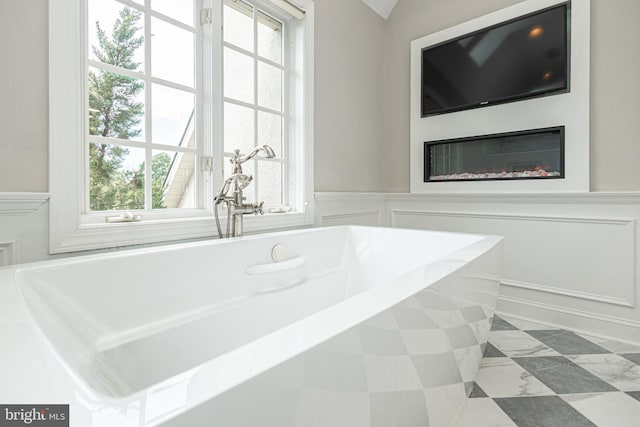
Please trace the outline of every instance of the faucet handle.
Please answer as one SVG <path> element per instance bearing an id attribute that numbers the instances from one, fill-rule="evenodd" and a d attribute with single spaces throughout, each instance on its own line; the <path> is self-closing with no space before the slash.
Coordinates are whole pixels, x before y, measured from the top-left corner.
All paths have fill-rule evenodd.
<path id="1" fill-rule="evenodd" d="M 261 214 L 259 215 L 264 215 L 264 212 L 263 207 L 264 201 L 262 201 L 258 203 L 254 203 L 254 207 L 253 212 L 255 215 Z"/>

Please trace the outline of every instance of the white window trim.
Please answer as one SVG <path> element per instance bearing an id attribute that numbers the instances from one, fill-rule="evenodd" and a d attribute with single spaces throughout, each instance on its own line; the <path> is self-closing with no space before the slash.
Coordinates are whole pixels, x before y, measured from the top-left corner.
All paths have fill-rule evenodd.
<path id="1" fill-rule="evenodd" d="M 49 0 L 49 179 L 50 191 L 49 250 L 51 254 L 131 245 L 217 236 L 211 203 L 212 197 L 205 197 L 205 208 L 173 212 L 172 218 L 162 214 L 146 214 L 142 222 L 106 224 L 87 221 L 87 217 L 94 214 L 82 215 L 84 207 L 84 176 L 83 143 L 85 124 L 84 78 L 84 37 L 79 24 L 84 19 L 83 0 Z M 304 166 L 295 168 L 296 176 L 290 179 L 294 185 L 291 196 L 295 212 L 280 214 L 266 214 L 262 217 L 246 216 L 244 230 L 248 233 L 287 228 L 310 226 L 313 222 L 312 202 L 313 192 L 313 110 L 314 7 L 313 0 L 297 0 L 298 4 L 306 11 L 306 18 L 290 28 L 304 41 L 296 44 L 296 50 L 304 52 L 297 65 L 304 76 L 303 88 L 290 100 L 291 112 L 301 113 L 290 118 L 300 124 L 290 137 L 304 142 L 289 154 L 291 161 Z M 214 138 L 222 138 L 221 102 L 213 104 L 211 128 L 203 130 Z M 213 56 L 221 58 L 221 44 L 215 41 L 221 37 L 220 15 L 214 14 L 212 37 L 214 42 Z M 220 89 L 221 73 L 213 73 L 212 81 L 204 83 Z M 216 183 L 209 181 L 205 191 L 211 195 Z M 219 4 L 221 0 L 213 0 L 213 4 Z M 217 157 L 223 153 L 210 153 Z"/>

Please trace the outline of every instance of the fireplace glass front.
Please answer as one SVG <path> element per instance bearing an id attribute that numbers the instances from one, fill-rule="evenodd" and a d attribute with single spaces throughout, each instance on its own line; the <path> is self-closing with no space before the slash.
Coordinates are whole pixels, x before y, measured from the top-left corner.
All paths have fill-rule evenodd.
<path id="1" fill-rule="evenodd" d="M 537 179 L 564 178 L 564 126 L 557 127 L 453 139 L 424 142 L 424 182 L 492 180 Z"/>

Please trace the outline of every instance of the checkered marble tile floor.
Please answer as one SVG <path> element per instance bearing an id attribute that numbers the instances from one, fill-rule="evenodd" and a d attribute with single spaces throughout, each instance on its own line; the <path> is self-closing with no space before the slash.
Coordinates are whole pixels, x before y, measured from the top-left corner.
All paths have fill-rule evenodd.
<path id="1" fill-rule="evenodd" d="M 505 316 L 495 316 L 480 369 L 475 382 L 469 385 L 472 391 L 456 427 L 640 427 L 640 347 L 575 333 Z"/>

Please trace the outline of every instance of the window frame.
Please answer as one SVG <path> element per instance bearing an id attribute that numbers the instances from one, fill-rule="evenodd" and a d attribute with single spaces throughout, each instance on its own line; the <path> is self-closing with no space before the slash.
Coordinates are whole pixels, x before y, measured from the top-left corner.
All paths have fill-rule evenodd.
<path id="1" fill-rule="evenodd" d="M 295 205 L 295 198 L 290 196 L 291 185 L 285 185 L 291 182 L 289 176 L 291 171 L 290 158 L 292 151 L 290 147 L 290 137 L 288 133 L 290 112 L 289 105 L 291 101 L 289 97 L 289 75 L 291 71 L 290 62 L 295 59 L 293 55 L 286 55 L 290 51 L 284 47 L 290 45 L 289 29 L 294 24 L 287 22 L 285 14 L 276 10 L 267 2 L 259 0 L 240 0 L 241 2 L 250 3 L 252 8 L 253 40 L 253 51 L 222 39 L 222 55 L 226 49 L 248 58 L 253 62 L 253 84 L 254 92 L 252 101 L 241 100 L 222 94 L 223 116 L 225 104 L 252 110 L 254 129 L 253 141 L 256 147 L 259 143 L 259 112 L 281 116 L 282 135 L 280 156 L 269 160 L 263 156 L 258 156 L 246 163 L 252 164 L 254 172 L 252 184 L 244 193 L 249 201 L 261 201 L 258 195 L 261 182 L 259 175 L 259 163 L 266 162 L 279 164 L 281 168 L 282 185 L 281 192 L 281 203 L 277 206 L 288 205 L 293 200 Z M 283 24 L 282 59 L 280 64 L 260 55 L 258 51 L 258 17 L 260 13 L 264 14 Z M 259 67 L 261 63 L 279 69 L 282 73 L 282 105 L 280 111 L 259 104 Z M 225 150 L 225 143 L 223 134 L 222 146 L 223 156 L 223 163 L 230 167 L 229 162 L 234 153 L 229 150 Z M 225 179 L 219 172 L 215 177 L 220 180 L 220 186 Z M 235 0 L 221 0 L 223 9 L 226 3 Z M 278 207 L 270 205 L 265 200 L 265 208 Z M 234 146 L 227 146 L 232 150 L 238 148 Z M 225 174 L 223 166 L 221 173 Z"/>
<path id="2" fill-rule="evenodd" d="M 202 60 L 204 28 L 196 22 L 191 26 L 151 9 L 149 2 L 143 4 L 133 3 L 127 0 L 117 0 L 118 4 L 144 12 L 144 71 L 130 71 L 92 59 L 89 55 L 83 56 L 85 73 L 90 68 L 108 71 L 136 79 L 144 83 L 144 94 L 145 114 L 143 120 L 144 140 L 125 140 L 117 138 L 92 135 L 89 131 L 89 114 L 85 114 L 85 131 L 83 153 L 85 171 L 83 192 L 84 202 L 81 223 L 86 224 L 94 224 L 102 222 L 106 216 L 118 216 L 127 210 L 90 210 L 89 183 L 90 173 L 87 168 L 88 148 L 91 144 L 109 144 L 129 148 L 145 150 L 145 164 L 143 194 L 145 209 L 131 210 L 145 218 L 197 217 L 202 214 L 202 208 L 179 208 L 180 212 L 164 211 L 160 210 L 154 211 L 150 209 L 152 196 L 151 189 L 151 174 L 153 151 L 158 150 L 187 153 L 193 153 L 197 160 L 202 156 L 202 138 L 195 127 L 202 121 L 204 103 L 202 86 L 203 74 L 201 69 L 204 64 Z M 152 18 L 175 26 L 194 35 L 196 42 L 194 46 L 194 76 L 193 89 L 184 84 L 159 78 L 150 73 L 150 63 L 153 62 L 151 48 L 151 25 Z M 193 94 L 195 111 L 194 122 L 196 148 L 173 146 L 154 142 L 152 128 L 154 85 Z M 88 18 L 81 23 L 83 30 L 80 37 L 83 44 L 83 51 L 88 53 L 89 47 L 86 43 L 89 30 L 88 14 L 83 9 L 83 15 Z M 197 201 L 206 204 L 207 199 L 201 185 L 197 185 L 195 195 Z M 85 85 L 83 92 L 85 112 L 89 112 L 89 102 Z M 200 175 L 202 171 L 195 167 L 196 179 L 200 184 L 202 180 Z M 200 8 L 201 0 L 194 0 L 194 21 L 196 13 L 195 9 Z M 87 1 L 81 3 L 86 7 Z M 83 79 L 86 83 L 87 74 Z"/>
<path id="3" fill-rule="evenodd" d="M 196 73 L 204 91 L 196 93 L 196 113 L 209 120 L 196 120 L 196 131 L 210 144 L 200 144 L 199 155 L 214 158 L 214 170 L 204 171 L 198 166 L 201 176 L 202 208 L 145 211 L 141 222 L 104 223 L 105 212 L 83 213 L 85 208 L 85 179 L 88 175 L 88 167 L 85 163 L 86 97 L 86 79 L 87 55 L 85 30 L 86 0 L 49 0 L 49 181 L 50 191 L 49 250 L 51 254 L 217 236 L 213 213 L 213 196 L 223 179 L 222 64 L 222 0 L 203 0 L 195 15 L 200 18 L 201 10 L 211 8 L 211 24 L 196 23 L 198 38 L 206 41 L 210 47 L 197 54 Z M 286 228 L 308 226 L 313 223 L 312 203 L 313 189 L 313 56 L 314 10 L 313 0 L 296 0 L 306 11 L 306 18 L 300 21 L 291 17 L 287 20 L 290 48 L 286 50 L 296 76 L 284 90 L 288 97 L 290 126 L 284 128 L 290 141 L 298 141 L 289 145 L 289 181 L 289 202 L 293 212 L 245 217 L 245 232 L 249 233 Z M 267 11 L 273 11 L 266 0 L 251 0 L 259 7 Z M 125 5 L 135 5 L 131 0 L 119 0 Z"/>

